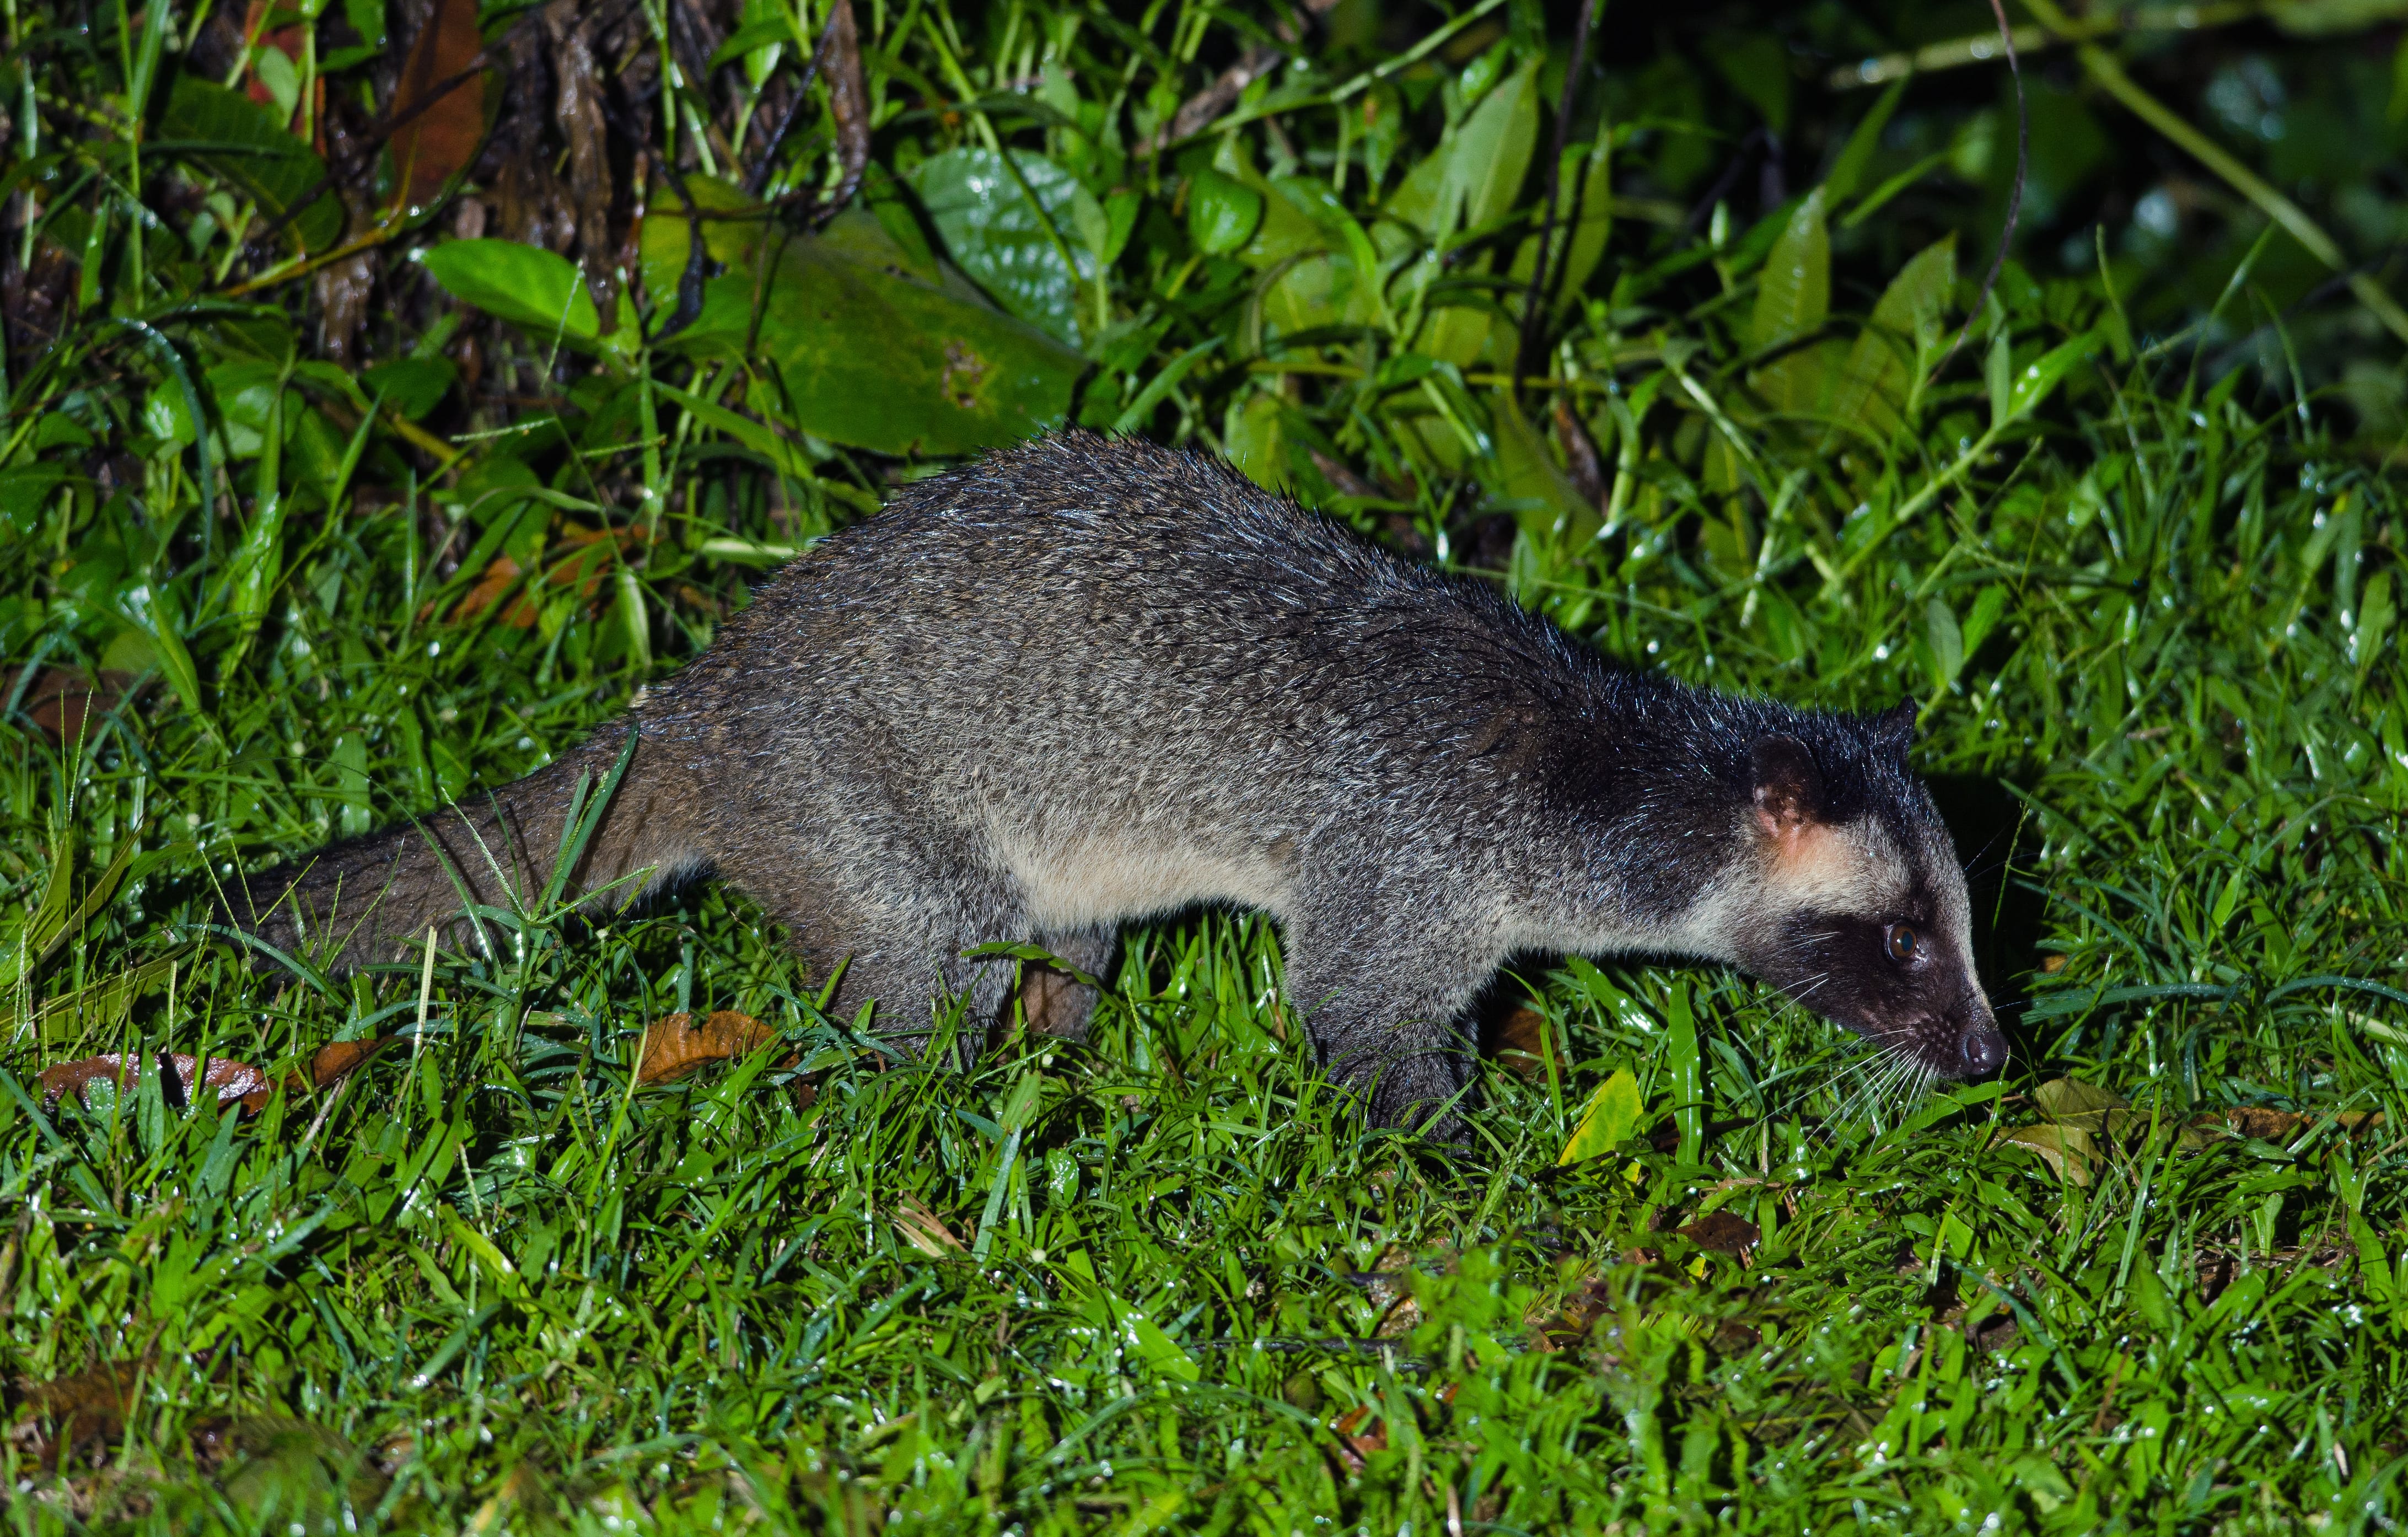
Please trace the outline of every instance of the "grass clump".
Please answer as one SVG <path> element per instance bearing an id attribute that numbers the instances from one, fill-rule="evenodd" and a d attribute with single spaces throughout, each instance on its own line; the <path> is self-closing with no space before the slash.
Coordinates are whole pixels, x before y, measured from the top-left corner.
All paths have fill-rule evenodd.
<path id="1" fill-rule="evenodd" d="M 1922 82 L 1875 107 L 1719 32 L 1713 68 L 1673 49 L 1641 70 L 1527 6 L 1270 12 L 665 7 L 194 13 L 11 9 L 7 410 L 0 471 L 0 1294 L 8 1520 L 30 1530 L 2378 1530 L 2400 1519 L 2408 1334 L 2408 883 L 2395 835 L 2408 795 L 2395 586 L 2403 526 L 2386 320 L 2244 189 L 2206 209 L 2190 250 L 2077 198 L 2160 172 L 2102 127 L 2094 172 L 2040 119 L 2030 173 L 2049 194 L 1994 287 L 1981 282 L 2006 162 L 1971 153 L 1987 92 Z M 1502 984 L 1468 1151 L 1367 1130 L 1323 1080 L 1283 1003 L 1277 933 L 1219 912 L 1132 931 L 1088 1041 L 1014 1036 L 961 1073 L 881 1050 L 735 898 L 708 886 L 597 927 L 536 902 L 461 945 L 339 980 L 255 957 L 208 926 L 238 872 L 464 798 L 541 763 L 707 644 L 761 569 L 976 446 L 1068 420 L 1207 448 L 1401 550 L 1487 577 L 1607 652 L 1712 685 L 1851 709 L 1917 703 L 1929 773 L 1976 881 L 1982 969 L 2016 1047 L 2001 1082 L 1910 1099 L 1837 1031 L 1727 974 L 1536 956 Z M 666 1084 L 642 1067 L 668 1018 L 749 1014 L 775 1042 Z M 1836 66 L 1903 34 L 1873 7 L 1787 26 L 1795 57 Z M 2115 78 L 2219 112 L 2264 79 L 2225 59 Z M 2335 151 L 2331 202 L 2286 206 L 2356 240 L 2381 177 Z M 2358 64 L 2319 41 L 2249 44 L 2272 78 L 2344 78 Z M 241 1061 L 276 1086 L 254 1114 L 161 1057 Z M 138 1063 L 51 1097 L 42 1073 L 107 1052 Z M 400 1038 L 338 1081 L 312 1081 L 326 1044 Z"/>

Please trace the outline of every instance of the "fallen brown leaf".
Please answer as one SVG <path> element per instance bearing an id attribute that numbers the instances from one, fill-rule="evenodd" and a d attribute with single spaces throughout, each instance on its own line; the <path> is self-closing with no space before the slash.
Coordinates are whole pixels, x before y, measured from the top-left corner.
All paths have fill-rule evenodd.
<path id="1" fill-rule="evenodd" d="M 94 676 L 75 668 L 47 668 L 35 677 L 22 699 L 22 709 L 53 743 L 81 742 L 93 717 L 106 714 L 117 706 L 135 675 L 117 669 L 104 668 Z"/>
<path id="2" fill-rule="evenodd" d="M 238 1102 L 247 1113 L 264 1109 L 278 1085 L 255 1066 L 234 1059 L 214 1057 L 199 1064 L 191 1054 L 162 1054 L 171 1071 L 170 1098 L 189 1103 L 194 1086 L 212 1093 L 219 1103 Z M 46 1105 L 71 1094 L 81 1103 L 90 1085 L 108 1080 L 123 1092 L 150 1054 L 117 1054 L 113 1052 L 54 1066 L 40 1072 L 37 1083 Z M 308 1073 L 287 1073 L 281 1085 L 292 1090 L 331 1088 L 398 1038 L 388 1037 L 333 1043 L 313 1054 Z"/>
<path id="3" fill-rule="evenodd" d="M 1488 1054 L 1505 1068 L 1527 1080 L 1543 1081 L 1546 1076 L 1548 1055 L 1554 1056 L 1559 1078 L 1567 1073 L 1559 1032 L 1546 1028 L 1544 1020 L 1537 1011 L 1526 1005 L 1515 1008 L 1495 1026 L 1486 1045 Z"/>
<path id="4" fill-rule="evenodd" d="M 1369 1455 L 1388 1449 L 1384 1423 L 1372 1420 L 1369 1406 L 1359 1406 L 1339 1418 L 1331 1427 L 1339 1438 L 1338 1455 L 1350 1472 L 1360 1472 L 1366 1468 Z M 1369 1421 L 1369 1429 L 1362 1429 Z"/>
<path id="5" fill-rule="evenodd" d="M 2068 1184 L 2088 1185 L 2092 1170 L 2112 1141 L 2145 1131 L 2152 1117 L 2112 1091 L 2071 1079 L 2056 1079 L 2038 1087 L 2031 1097 L 2045 1117 L 2042 1124 L 2008 1128 L 2001 1141 L 2040 1155 Z M 2290 1141 L 2329 1117 L 2348 1135 L 2384 1124 L 2382 1112 L 2289 1112 L 2262 1107 L 2235 1107 L 2195 1114 L 2175 1128 L 2176 1147 L 2193 1153 L 2214 1144 L 2218 1133 L 2278 1143 Z"/>
<path id="6" fill-rule="evenodd" d="M 45 1469 L 55 1469 L 62 1454 L 72 1455 L 80 1448 L 104 1447 L 116 1442 L 135 1406 L 133 1395 L 141 1369 L 133 1362 L 98 1363 L 82 1372 L 46 1382 L 21 1381 L 18 1386 L 22 1401 L 31 1415 L 20 1423 L 16 1435 Z M 50 1432 L 44 1435 L 36 1422 L 49 1421 Z"/>
<path id="7" fill-rule="evenodd" d="M 336 1042 L 320 1049 L 311 1058 L 308 1086 L 322 1090 L 334 1086 L 400 1038 L 393 1036 L 384 1036 L 368 1040 Z M 297 1077 L 287 1082 L 298 1087 Z"/>
<path id="8" fill-rule="evenodd" d="M 1602 511 L 1607 502 L 1608 485 L 1595 443 L 1572 411 L 1568 401 L 1559 397 L 1553 407 L 1553 422 L 1557 441 L 1565 456 L 1568 474 L 1577 493 L 1586 502 Z"/>
<path id="9" fill-rule="evenodd" d="M 1612 1311 L 1614 1304 L 1612 1290 L 1603 1277 L 1592 1277 L 1584 1280 L 1554 1314 L 1535 1323 L 1537 1347 L 1545 1352 L 1579 1346 L 1587 1342 L 1597 1322 Z"/>
<path id="10" fill-rule="evenodd" d="M 219 1103 L 240 1101 L 252 1110 L 266 1101 L 271 1085 L 256 1067 L 236 1060 L 213 1056 L 198 1066 L 191 1054 L 166 1054 L 176 1098 L 188 1098 L 191 1087 L 212 1091 Z M 46 1103 L 71 1094 L 80 1102 L 91 1085 L 109 1080 L 122 1091 L 127 1088 L 150 1053 L 119 1054 L 113 1052 L 55 1066 L 42 1071 L 37 1082 Z"/>
<path id="11" fill-rule="evenodd" d="M 2197 1116 L 2191 1125 L 2200 1128 L 2228 1130 L 2237 1136 L 2278 1143 L 2289 1142 L 2329 1115 L 2347 1134 L 2382 1127 L 2386 1120 L 2383 1112 L 2299 1113 L 2261 1107 L 2235 1107 Z"/>
<path id="12" fill-rule="evenodd" d="M 752 1017 L 736 1011 L 716 1011 L 698 1023 L 688 1013 L 672 1014 L 660 1020 L 644 1036 L 637 1076 L 638 1084 L 671 1083 L 710 1063 L 739 1058 L 780 1039 L 775 1031 Z M 790 1053 L 781 1067 L 791 1067 L 798 1058 Z"/>
<path id="13" fill-rule="evenodd" d="M 399 124 L 388 141 L 405 208 L 423 208 L 473 161 L 485 132 L 483 74 L 444 88 L 445 83 L 472 67 L 482 50 L 476 0 L 437 0 L 408 54 L 388 112 Z"/>
<path id="14" fill-rule="evenodd" d="M 1716 1349 L 1726 1356 L 1739 1355 L 1756 1349 L 1761 1343 L 1761 1331 L 1754 1326 L 1734 1319 L 1722 1321 L 1713 1334 L 1713 1343 Z"/>
<path id="15" fill-rule="evenodd" d="M 1700 1247 L 1718 1253 L 1737 1255 L 1758 1243 L 1760 1232 L 1756 1225 L 1728 1212 L 1716 1212 L 1703 1215 L 1676 1231 Z"/>

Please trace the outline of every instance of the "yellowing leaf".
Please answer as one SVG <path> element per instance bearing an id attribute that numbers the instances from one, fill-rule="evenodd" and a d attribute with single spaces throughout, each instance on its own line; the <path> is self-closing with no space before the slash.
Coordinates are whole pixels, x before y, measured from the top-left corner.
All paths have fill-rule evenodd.
<path id="1" fill-rule="evenodd" d="M 1595 1092 L 1584 1109 L 1580 1123 L 1563 1149 L 1557 1167 L 1563 1167 L 1607 1154 L 1636 1132 L 1643 1113 L 1643 1104 L 1634 1075 L 1627 1069 L 1615 1070 Z"/>
<path id="2" fill-rule="evenodd" d="M 2086 1186 L 2091 1182 L 2091 1170 L 2099 1158 L 2098 1145 L 2088 1131 L 2071 1126 L 2048 1124 L 2010 1128 L 2002 1135 L 2005 1142 L 2040 1155 L 2066 1183 Z"/>
<path id="3" fill-rule="evenodd" d="M 892 1219 L 896 1231 L 907 1243 L 933 1258 L 968 1253 L 966 1246 L 917 1195 L 907 1193 L 896 1203 Z"/>

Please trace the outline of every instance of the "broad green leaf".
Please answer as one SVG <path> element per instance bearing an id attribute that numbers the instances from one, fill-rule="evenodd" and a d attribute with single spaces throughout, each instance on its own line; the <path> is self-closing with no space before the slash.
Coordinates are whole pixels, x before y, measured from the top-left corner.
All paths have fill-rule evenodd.
<path id="1" fill-rule="evenodd" d="M 1105 1329 L 1119 1350 L 1141 1361 L 1160 1375 L 1189 1383 L 1200 1381 L 1201 1372 L 1197 1361 L 1138 1307 L 1108 1291 L 1090 1297 L 1083 1310 L 1091 1320 Z"/>
<path id="2" fill-rule="evenodd" d="M 1558 1168 L 1609 1154 L 1636 1132 L 1643 1113 L 1643 1104 L 1635 1077 L 1627 1068 L 1614 1071 L 1593 1094 L 1582 1113 L 1581 1119 L 1557 1159 Z"/>
<path id="3" fill-rule="evenodd" d="M 1535 543 L 1562 539 L 1576 547 L 1592 538 L 1602 522 L 1598 510 L 1582 497 L 1565 472 L 1554 462 L 1543 432 L 1524 414 L 1509 395 L 1501 392 L 1495 398 L 1492 414 L 1500 492 L 1515 504 L 1514 514 L 1525 534 Z"/>
<path id="4" fill-rule="evenodd" d="M 1914 382 L 1942 344 L 1942 318 L 1955 280 L 1955 237 L 1952 234 L 1909 259 L 1878 299 L 1869 322 L 1851 346 L 1830 411 L 1838 423 L 1858 423 L 1884 438 L 1899 424 Z"/>
<path id="5" fill-rule="evenodd" d="M 1266 210 L 1263 194 L 1226 175 L 1208 167 L 1196 173 L 1188 185 L 1188 219 L 1190 234 L 1198 249 L 1213 255 L 1234 251 L 1251 239 Z"/>
<path id="6" fill-rule="evenodd" d="M 1535 59 L 1490 93 L 1464 122 L 1450 158 L 1448 198 L 1460 194 L 1464 228 L 1478 229 L 1504 217 L 1516 207 L 1537 141 L 1540 114 L 1538 77 L 1540 63 Z"/>
<path id="7" fill-rule="evenodd" d="M 1762 271 L 1751 327 L 1751 347 L 1760 351 L 1803 337 L 1821 325 L 1828 314 L 1830 292 L 1830 252 L 1822 190 L 1818 188 L 1793 210 L 1773 245 Z M 1757 371 L 1754 383 L 1770 409 L 1779 412 L 1803 412 L 1818 407 L 1826 372 L 1821 352 L 1804 349 L 1783 357 Z"/>
<path id="8" fill-rule="evenodd" d="M 1082 292 L 1096 271 L 1096 252 L 1082 242 L 1078 231 L 1089 223 L 1109 224 L 1099 206 L 1068 171 L 1037 154 L 1014 151 L 1010 166 L 994 150 L 964 147 L 921 162 L 907 177 L 939 232 L 952 260 L 1003 308 L 1061 340 L 1076 345 L 1082 340 Z"/>
<path id="9" fill-rule="evenodd" d="M 1285 266 L 1294 272 L 1294 259 L 1330 249 L 1335 242 L 1291 199 L 1271 194 L 1271 183 L 1253 165 L 1238 137 L 1226 136 L 1212 162 L 1212 169 L 1264 195 L 1265 201 L 1261 219 L 1251 238 L 1235 252 L 1239 260 L 1259 270 Z"/>
<path id="10" fill-rule="evenodd" d="M 191 75 L 176 75 L 157 130 L 161 147 L 184 155 L 236 184 L 256 202 L 263 222 L 292 214 L 280 237 L 290 247 L 312 251 L 332 245 L 344 233 L 343 205 L 328 181 L 326 165 L 302 141 L 285 129 L 271 108 L 253 102 L 244 93 Z M 263 49 L 263 59 L 277 50 Z"/>
<path id="11" fill-rule="evenodd" d="M 1942 599 L 1934 596 L 1926 604 L 1926 629 L 1932 678 L 1935 689 L 1944 689 L 1961 670 L 1965 649 L 1961 632 L 1953 611 Z"/>
<path id="12" fill-rule="evenodd" d="M 228 453 L 236 459 L 255 456 L 262 451 L 265 436 L 275 410 L 280 382 L 285 375 L 276 364 L 238 359 L 215 366 L 203 376 L 207 395 L 215 404 Z"/>
<path id="13" fill-rule="evenodd" d="M 1412 344 L 1414 352 L 1440 363 L 1467 368 L 1478 361 L 1487 350 L 1498 324 L 1498 317 L 1488 309 L 1467 306 L 1443 306 L 1430 309 Z"/>
<path id="14" fill-rule="evenodd" d="M 123 595 L 123 610 L 149 643 L 172 691 L 196 721 L 204 720 L 204 700 L 197 668 L 184 641 L 172 589 L 154 589 L 145 582 L 128 588 Z"/>
<path id="15" fill-rule="evenodd" d="M 370 366 L 361 374 L 362 381 L 369 390 L 382 394 L 387 405 L 408 419 L 416 420 L 437 406 L 457 380 L 457 369 L 450 360 L 439 356 L 426 358 L 404 356 Z"/>
<path id="16" fill-rule="evenodd" d="M 701 316 L 666 344 L 677 352 L 773 366 L 782 389 L 778 409 L 794 429 L 831 441 L 894 454 L 954 455 L 1018 440 L 1060 425 L 1086 361 L 1045 334 L 993 308 L 959 279 L 931 280 L 918 273 L 872 214 L 856 208 L 839 216 L 821 237 L 756 232 L 753 248 L 730 247 L 729 272 L 707 283 Z M 755 272 L 752 254 L 766 249 L 773 265 L 766 275 Z"/>
<path id="17" fill-rule="evenodd" d="M 1258 391 L 1248 396 L 1242 406 L 1231 409 L 1224 435 L 1224 452 L 1238 468 L 1267 489 L 1283 493 L 1287 489 L 1288 476 L 1284 449 L 1285 433 L 1280 398 L 1268 391 Z"/>
<path id="18" fill-rule="evenodd" d="M 1537 140 L 1539 119 L 1537 64 L 1533 62 L 1489 93 L 1432 153 L 1409 172 L 1383 209 L 1388 217 L 1418 229 L 1432 241 L 1442 241 L 1461 228 L 1477 228 L 1501 217 L 1514 207 Z"/>
<path id="19" fill-rule="evenodd" d="M 1820 325 L 1829 311 L 1829 242 L 1821 191 L 1817 189 L 1794 208 L 1774 241 L 1762 271 L 1751 324 L 1750 346 L 1759 350 L 1797 337 Z"/>
<path id="20" fill-rule="evenodd" d="M 1340 313 L 1333 318 L 1357 322 L 1375 319 L 1383 330 L 1393 331 L 1395 324 L 1383 292 L 1383 270 L 1381 253 L 1368 232 L 1326 184 L 1317 178 L 1283 177 L 1271 183 L 1274 191 L 1330 237 L 1334 250 L 1343 254 L 1343 266 L 1332 266 L 1338 280 L 1330 306 Z"/>
<path id="21" fill-rule="evenodd" d="M 1963 655 L 1969 658 L 1974 655 L 2004 612 L 2011 595 L 2004 583 L 1991 583 L 1983 588 L 1962 627 Z"/>
<path id="22" fill-rule="evenodd" d="M 1549 280 L 1558 311 L 1575 303 L 1601 260 L 1612 229 L 1611 136 L 1601 136 L 1598 143 L 1586 158 L 1585 168 L 1577 184 L 1577 196 L 1559 210 L 1559 218 L 1570 222 L 1570 237 L 1563 243 L 1559 272 Z M 1574 184 L 1568 173 L 1563 183 L 1569 191 Z"/>
<path id="23" fill-rule="evenodd" d="M 548 250 L 506 239 L 449 240 L 420 252 L 419 259 L 436 280 L 452 295 L 529 331 L 539 341 L 560 340 L 591 348 L 598 338 L 598 314 L 575 264 Z"/>
<path id="24" fill-rule="evenodd" d="M 59 489 L 74 478 L 68 467 L 53 461 L 0 470 L 0 531 L 20 539 L 32 539 L 43 526 L 44 511 Z"/>
<path id="25" fill-rule="evenodd" d="M 1105 240 L 1098 253 L 1107 266 L 1118 260 L 1135 232 L 1138 219 L 1142 212 L 1145 199 L 1140 193 L 1126 190 L 1108 195 L 1102 206 L 1105 218 Z"/>
<path id="26" fill-rule="evenodd" d="M 706 215 L 746 215 L 750 217 L 706 217 L 701 223 L 706 261 L 734 267 L 750 266 L 757 247 L 770 232 L 770 210 L 731 182 L 694 172 L 683 177 L 685 194 Z M 639 256 L 648 290 L 662 306 L 673 304 L 692 255 L 683 204 L 668 187 L 656 189 L 653 206 L 641 225 Z M 879 252 L 922 277 L 936 279 L 939 264 L 924 244 L 897 249 L 891 235 Z M 884 210 L 901 206 L 899 198 L 871 199 L 882 230 L 888 222 Z M 896 224 L 918 234 L 908 215 L 895 219 Z M 962 280 L 961 292 L 973 294 L 975 287 Z M 823 237 L 838 239 L 836 223 Z"/>
<path id="27" fill-rule="evenodd" d="M 1440 145 L 1411 167 L 1381 209 L 1387 219 L 1410 226 L 1435 240 L 1441 226 L 1441 194 L 1446 186 L 1452 140 L 1442 140 Z"/>

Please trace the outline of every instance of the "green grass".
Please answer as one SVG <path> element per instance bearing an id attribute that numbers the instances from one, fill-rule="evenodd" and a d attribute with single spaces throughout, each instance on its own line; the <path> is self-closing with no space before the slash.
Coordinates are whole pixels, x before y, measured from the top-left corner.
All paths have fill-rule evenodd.
<path id="1" fill-rule="evenodd" d="M 14 387 L 0 556 L 0 898 L 11 1024 L 0 1055 L 0 1370 L 17 1382 L 0 1470 L 14 1529 L 50 1530 L 1635 1531 L 2379 1531 L 2407 1518 L 2408 736 L 2393 592 L 2407 520 L 2388 446 L 2289 374 L 2201 370 L 2194 345 L 2225 321 L 2133 335 L 2128 276 L 2006 277 L 1951 370 L 1921 388 L 1977 286 L 1928 265 L 1868 322 L 1800 272 L 1848 261 L 1841 190 L 1704 243 L 1623 221 L 1547 330 L 1551 383 L 1517 411 L 1495 386 L 1521 299 L 1508 275 L 1537 187 L 1512 180 L 1494 228 L 1378 214 L 1547 44 L 1526 19 L 1429 75 L 1384 177 L 1358 159 L 1340 196 L 1366 247 L 1214 250 L 1184 199 L 1331 174 L 1334 114 L 1310 106 L 1157 165 L 989 106 L 994 127 L 1140 206 L 1136 236 L 1073 304 L 1104 313 L 1071 413 L 1215 449 L 1376 535 L 1484 572 L 1613 655 L 1806 705 L 1924 707 L 1919 748 L 1975 880 L 1983 970 L 2016 1048 L 2002 1082 L 1910 1099 L 1846 1035 L 1726 972 L 1536 959 L 1499 987 L 1545 1019 L 1549 1071 L 1486 1065 L 1466 1149 L 1368 1129 L 1321 1077 L 1282 1006 L 1277 932 L 1230 912 L 1136 929 L 1087 1043 L 1010 1039 L 968 1073 L 897 1059 L 854 1031 L 738 898 L 708 886 L 599 927 L 552 910 L 489 914 L 486 941 L 329 984 L 199 928 L 233 873 L 434 808 L 538 764 L 706 644 L 761 557 L 849 520 L 923 463 L 810 437 L 760 438 L 775 382 L 741 356 L 567 350 L 472 311 L 394 261 L 390 357 L 423 325 L 455 325 L 548 396 L 523 410 L 455 377 L 411 418 L 467 453 L 452 474 L 389 420 L 368 427 L 297 309 L 210 298 L 242 251 L 193 222 L 203 169 L 156 173 L 165 233 L 115 248 L 66 215 L 136 202 L 96 179 L 49 181 L 47 240 L 89 254 L 94 300 Z M 157 1074 L 46 1107 L 37 1072 L 104 1050 L 227 1056 L 281 1071 L 333 1040 L 406 1037 L 331 1095 L 286 1091 L 253 1117 L 181 1104 Z M 1194 9 L 1135 42 L 1032 10 L 966 46 L 978 83 L 1028 76 L 1023 46 L 1076 63 L 1070 108 L 1180 97 L 1211 72 L 1160 39 L 1237 23 Z M 634 1082 L 644 1030 L 669 1013 L 731 1008 L 760 1017 L 787 1045 L 666 1086 Z M 64 741 L 33 718 L 44 669 L 92 664 L 136 680 Z M 1643 1110 L 1610 1156 L 1558 1165 L 1598 1085 L 1628 1071 Z M 865 14 L 874 81 L 941 76 L 936 30 Z M 982 112 L 882 119 L 880 166 L 975 143 Z M 510 550 L 567 576 L 465 602 Z M 1601 457 L 1595 485 L 1546 418 L 1562 398 Z M 199 445 L 163 402 L 191 376 L 210 426 Z M 1679 190 L 1642 134 L 1627 191 Z M 1383 263 L 1382 305 L 1346 297 L 1347 261 Z M 2062 1078 L 2121 1097 L 2128 1112 L 2070 1110 Z M 1705 1245 L 1719 1213 L 1756 1228 L 1742 1255 Z M 2221 302 L 2258 302 L 2244 266 Z"/>

